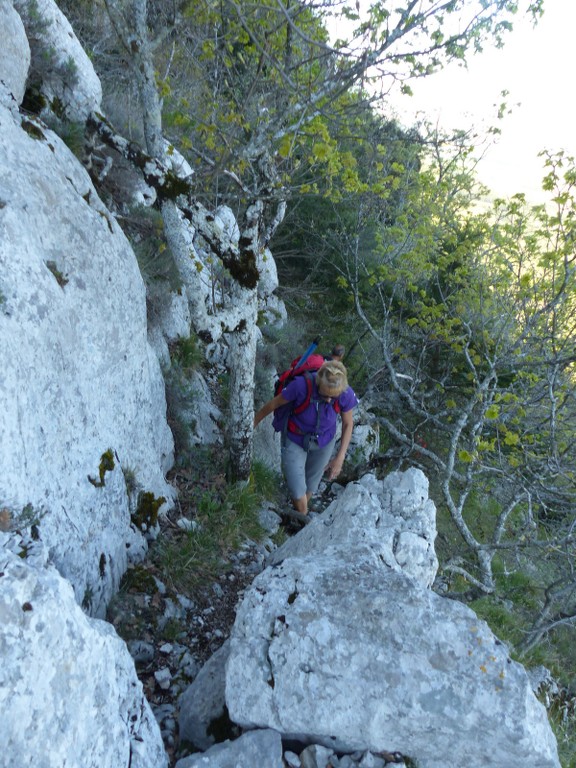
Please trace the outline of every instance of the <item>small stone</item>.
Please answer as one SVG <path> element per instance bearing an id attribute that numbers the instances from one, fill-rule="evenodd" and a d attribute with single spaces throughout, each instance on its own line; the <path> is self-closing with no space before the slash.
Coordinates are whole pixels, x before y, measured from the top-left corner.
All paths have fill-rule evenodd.
<path id="1" fill-rule="evenodd" d="M 192 679 L 197 675 L 200 668 L 200 664 L 194 657 L 194 656 L 188 652 L 185 652 L 180 661 L 179 669 L 187 678 Z"/>
<path id="2" fill-rule="evenodd" d="M 153 661 L 155 653 L 153 644 L 142 641 L 136 640 L 128 642 L 127 647 L 135 663 L 145 663 Z"/>
<path id="3" fill-rule="evenodd" d="M 197 521 L 190 520 L 186 518 L 181 518 L 177 520 L 176 525 L 182 530 L 189 532 L 197 530 L 200 527 Z"/>
<path id="4" fill-rule="evenodd" d="M 170 688 L 172 677 L 169 668 L 163 668 L 154 672 L 154 677 L 159 687 L 163 690 L 169 690 Z"/>
<path id="5" fill-rule="evenodd" d="M 385 764 L 385 760 L 383 758 L 376 756 L 370 752 L 366 752 L 360 761 L 359 768 L 384 768 Z"/>
<path id="6" fill-rule="evenodd" d="M 333 754 L 333 750 L 320 745 L 313 744 L 305 748 L 303 752 L 300 755 L 300 759 L 302 768 L 325 768 L 328 761 Z"/>
<path id="7" fill-rule="evenodd" d="M 300 759 L 296 753 L 290 751 L 286 751 L 283 756 L 284 757 L 284 761 L 289 768 L 301 768 L 301 763 Z"/>
<path id="8" fill-rule="evenodd" d="M 191 600 L 185 596 L 180 594 L 177 594 L 176 598 L 178 602 L 184 609 L 189 611 L 195 609 L 195 603 Z"/>

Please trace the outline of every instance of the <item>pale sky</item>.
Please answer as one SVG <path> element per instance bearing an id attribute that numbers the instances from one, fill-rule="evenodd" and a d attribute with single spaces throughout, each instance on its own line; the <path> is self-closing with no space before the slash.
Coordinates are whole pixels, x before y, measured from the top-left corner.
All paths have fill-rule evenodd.
<path id="1" fill-rule="evenodd" d="M 503 132 L 497 145 L 489 149 L 478 170 L 481 180 L 498 195 L 508 196 L 516 192 L 525 192 L 530 199 L 544 199 L 541 191 L 542 159 L 536 156 L 542 149 L 564 149 L 576 157 L 576 101 L 572 82 L 575 75 L 574 37 L 576 28 L 576 2 L 572 0 L 544 0 L 545 12 L 536 29 L 519 15 L 503 49 L 488 49 L 470 60 L 468 69 L 453 67 L 413 85 L 414 96 L 397 101 L 399 115 L 406 116 L 420 108 L 443 126 L 467 128 L 484 120 L 493 125 L 496 111 L 493 105 L 500 103 L 500 92 L 505 89 L 510 92 L 506 102 L 513 107 L 513 112 L 497 123 Z"/>
<path id="2" fill-rule="evenodd" d="M 431 119 L 447 129 L 497 124 L 502 131 L 497 145 L 490 148 L 478 168 L 479 177 L 496 195 L 507 196 L 523 191 L 534 202 L 545 199 L 541 189 L 541 182 L 544 172 L 538 153 L 544 149 L 556 150 L 563 149 L 576 157 L 576 100 L 573 81 L 576 76 L 576 62 L 574 38 L 576 34 L 576 0 L 544 0 L 544 14 L 536 28 L 518 13 L 515 19 L 513 32 L 507 35 L 504 49 L 486 48 L 483 53 L 470 58 L 466 69 L 454 65 L 436 75 L 410 83 L 415 96 L 391 98 L 392 104 L 402 123 L 409 125 L 417 111 L 424 111 Z M 513 113 L 496 122 L 496 105 L 501 102 L 500 92 L 504 90 L 510 91 L 506 102 L 513 107 Z"/>

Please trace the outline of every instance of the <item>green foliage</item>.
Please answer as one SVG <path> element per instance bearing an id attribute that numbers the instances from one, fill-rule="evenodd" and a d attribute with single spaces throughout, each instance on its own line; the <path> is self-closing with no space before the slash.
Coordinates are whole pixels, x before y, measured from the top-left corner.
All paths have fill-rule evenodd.
<path id="1" fill-rule="evenodd" d="M 497 600 L 490 596 L 485 596 L 470 603 L 470 606 L 480 618 L 487 622 L 496 635 L 512 647 L 519 641 L 521 634 L 522 627 L 518 622 L 518 618 L 501 600 Z"/>
<path id="2" fill-rule="evenodd" d="M 31 530 L 32 538 L 36 537 L 35 530 L 47 513 L 46 510 L 36 507 L 29 502 L 20 510 L 14 510 L 13 508 L 1 507 L 0 511 L 8 513 L 7 518 L 10 522 L 10 529 L 19 531 Z"/>
<path id="3" fill-rule="evenodd" d="M 199 369 L 204 361 L 204 354 L 198 343 L 197 337 L 193 335 L 186 338 L 181 338 L 174 342 L 170 346 L 170 358 L 172 364 L 178 366 L 179 369 L 186 373 Z"/>
<path id="4" fill-rule="evenodd" d="M 569 700 L 565 701 L 560 700 L 558 703 L 554 702 L 549 711 L 549 717 L 551 725 L 557 740 L 559 757 L 562 768 L 576 768 L 576 717 L 574 713 L 574 702 Z"/>
<path id="5" fill-rule="evenodd" d="M 78 159 L 82 159 L 85 148 L 85 127 L 83 123 L 75 122 L 64 119 L 60 119 L 57 115 L 63 112 L 54 101 L 51 105 L 53 115 L 45 117 L 46 124 L 59 136 Z"/>
<path id="6" fill-rule="evenodd" d="M 135 470 L 129 467 L 124 467 L 123 465 L 122 470 L 124 477 L 126 487 L 126 491 L 129 498 L 133 494 L 137 487 L 137 483 L 136 474 Z"/>
<path id="7" fill-rule="evenodd" d="M 133 206 L 127 215 L 121 217 L 119 221 L 132 246 L 138 262 L 139 268 L 146 285 L 150 286 L 156 283 L 167 284 L 170 290 L 180 291 L 182 286 L 181 279 L 171 251 L 166 241 L 162 216 L 158 210 L 143 206 Z"/>
<path id="8" fill-rule="evenodd" d="M 88 477 L 89 482 L 96 487 L 104 487 L 105 483 L 105 473 L 115 469 L 114 454 L 113 449 L 109 449 L 102 454 L 99 466 L 99 480 L 89 476 Z"/>
<path id="9" fill-rule="evenodd" d="M 145 531 L 156 526 L 158 521 L 158 513 L 160 508 L 167 500 L 163 497 L 156 498 L 152 492 L 143 492 L 139 494 L 135 512 L 131 516 L 132 522 L 138 530 Z"/>
<path id="10" fill-rule="evenodd" d="M 259 540 L 265 534 L 258 521 L 258 511 L 267 494 L 276 495 L 278 482 L 264 466 L 255 464 L 249 484 L 226 485 L 222 474 L 216 473 L 220 462 L 212 451 L 206 451 L 204 456 L 199 449 L 196 463 L 189 471 L 197 474 L 199 482 L 190 484 L 188 498 L 180 498 L 180 504 L 189 507 L 195 526 L 192 530 L 171 538 L 165 536 L 156 543 L 151 553 L 152 558 L 162 574 L 162 578 L 177 590 L 188 591 L 215 578 L 218 574 L 226 570 L 228 556 L 248 540 Z"/>
<path id="11" fill-rule="evenodd" d="M 550 671 L 554 679 L 558 681 L 561 689 L 558 694 L 552 694 L 548 700 L 543 696 L 543 701 L 547 706 L 549 718 L 557 740 L 561 765 L 565 768 L 576 768 L 576 719 L 573 694 L 576 684 L 574 673 L 576 658 L 573 633 L 572 629 L 562 628 L 526 653 L 520 654 L 514 651 L 528 627 L 528 613 L 522 599 L 521 590 L 521 582 L 527 577 L 523 574 L 517 574 L 519 589 L 510 591 L 506 599 L 493 596 L 487 596 L 473 602 L 469 605 L 479 616 L 488 623 L 495 635 L 508 644 L 512 651 L 511 656 L 528 668 L 543 666 Z"/>
<path id="12" fill-rule="evenodd" d="M 242 209 L 254 197 L 265 199 L 268 207 L 294 193 L 319 193 L 339 201 L 345 194 L 364 192 L 367 184 L 353 149 L 380 77 L 380 69 L 400 80 L 430 73 L 452 58 L 463 59 L 468 51 L 480 49 L 487 40 L 501 41 L 518 6 L 511 0 L 478 1 L 465 8 L 458 3 L 411 14 L 408 24 L 400 8 L 393 12 L 374 4 L 360 19 L 353 4 L 338 11 L 358 20 L 350 40 L 337 41 L 329 48 L 326 18 L 335 12 L 331 4 L 295 4 L 286 9 L 258 0 L 246 4 L 186 2 L 178 21 L 180 34 L 175 38 L 165 32 L 174 23 L 169 8 L 150 2 L 147 21 L 151 38 L 158 38 L 154 46 L 157 91 L 163 105 L 163 126 L 170 139 L 200 171 L 195 180 L 200 191 L 218 201 L 231 201 Z M 380 177 L 369 182 L 372 192 L 383 200 L 397 193 L 401 164 L 395 167 L 376 159 L 373 167 Z M 95 62 L 104 77 L 115 47 L 109 43 L 110 50 L 96 53 Z M 135 82 L 123 74 L 124 80 L 114 79 L 114 88 L 122 88 L 132 97 Z M 452 14 L 468 16 L 458 25 L 451 25 Z M 84 15 L 69 7 L 81 27 Z M 378 141 L 364 146 L 378 154 Z M 413 40 L 418 39 L 418 54 L 413 53 Z M 538 4 L 527 4 L 536 16 Z"/>
<path id="13" fill-rule="evenodd" d="M 53 275 L 58 283 L 60 287 L 64 288 L 67 283 L 69 282 L 67 278 L 58 268 L 55 261 L 50 260 L 46 262 L 46 266 Z"/>
<path id="14" fill-rule="evenodd" d="M 150 570 L 142 565 L 135 564 L 128 568 L 122 579 L 120 586 L 120 593 L 131 591 L 143 592 L 151 596 L 155 595 L 158 591 L 158 587 L 153 575 Z"/>
<path id="15" fill-rule="evenodd" d="M 26 28 L 27 36 L 30 42 L 31 59 L 23 104 L 25 109 L 35 114 L 40 113 L 45 107 L 50 106 L 56 115 L 61 118 L 65 116 L 60 104 L 56 102 L 49 106 L 42 94 L 42 86 L 44 81 L 56 82 L 60 81 L 63 87 L 73 90 L 78 84 L 78 69 L 75 61 L 70 57 L 63 59 L 60 52 L 47 43 L 47 33 L 51 25 L 52 21 L 41 14 L 38 4 L 35 0 L 29 0 L 28 4 L 23 4 L 20 9 Z"/>
<path id="16" fill-rule="evenodd" d="M 278 473 L 271 469 L 261 462 L 255 461 L 253 464 L 249 486 L 256 495 L 258 500 L 258 504 L 264 500 L 273 502 L 277 502 L 280 497 L 280 486 Z"/>

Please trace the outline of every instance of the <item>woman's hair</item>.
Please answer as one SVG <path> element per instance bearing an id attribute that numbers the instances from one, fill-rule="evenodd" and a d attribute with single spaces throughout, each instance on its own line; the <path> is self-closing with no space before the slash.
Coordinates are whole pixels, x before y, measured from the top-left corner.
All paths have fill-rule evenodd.
<path id="1" fill-rule="evenodd" d="M 326 361 L 318 371 L 316 377 L 316 382 L 318 387 L 322 386 L 326 390 L 330 392 L 330 396 L 337 397 L 348 388 L 347 372 L 345 367 L 340 361 Z"/>

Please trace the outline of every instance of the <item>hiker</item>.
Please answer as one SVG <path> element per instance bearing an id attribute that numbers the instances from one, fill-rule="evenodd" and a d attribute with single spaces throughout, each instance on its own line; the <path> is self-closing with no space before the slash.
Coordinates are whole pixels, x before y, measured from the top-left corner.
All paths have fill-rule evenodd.
<path id="1" fill-rule="evenodd" d="M 345 347 L 341 344 L 336 344 L 333 348 L 329 356 L 326 356 L 325 359 L 327 361 L 332 361 L 341 362 L 344 356 L 345 352 Z"/>
<path id="2" fill-rule="evenodd" d="M 281 392 L 262 406 L 255 416 L 254 423 L 255 428 L 268 414 L 292 402 L 293 408 L 282 436 L 282 468 L 295 510 L 302 515 L 307 515 L 309 500 L 318 488 L 322 475 L 326 471 L 330 480 L 334 480 L 340 473 L 353 431 L 353 410 L 358 403 L 355 393 L 348 384 L 346 368 L 341 362 L 329 361 L 323 364 L 315 374 L 309 374 L 312 378 L 312 390 L 308 405 L 301 413 L 295 414 L 294 409 L 305 402 L 308 395 L 308 383 L 304 375 L 296 376 L 283 388 Z M 338 412 L 342 419 L 341 443 L 335 456 L 331 458 L 334 447 Z"/>

